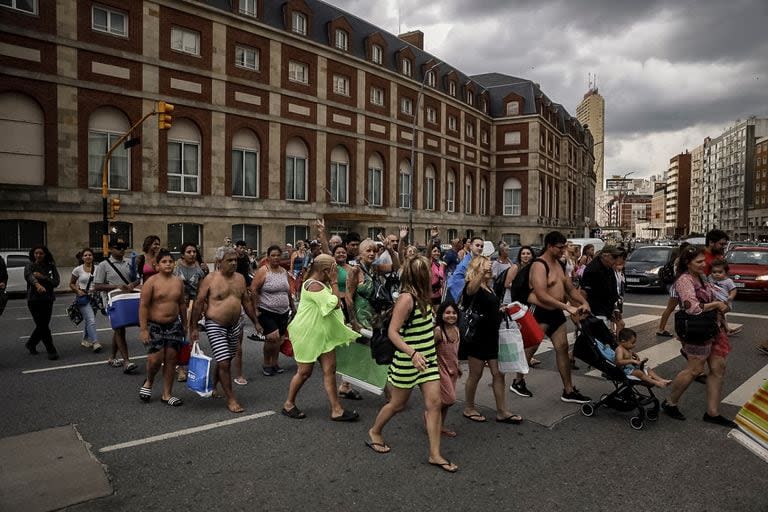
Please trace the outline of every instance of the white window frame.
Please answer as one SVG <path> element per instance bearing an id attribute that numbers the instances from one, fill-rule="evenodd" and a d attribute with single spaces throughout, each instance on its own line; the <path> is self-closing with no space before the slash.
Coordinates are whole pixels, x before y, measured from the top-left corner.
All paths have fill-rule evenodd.
<path id="1" fill-rule="evenodd" d="M 286 239 L 286 243 L 290 243 L 295 246 L 297 241 L 302 240 L 306 240 L 309 235 L 309 231 L 308 226 L 304 225 L 286 225 L 285 228 Z"/>
<path id="2" fill-rule="evenodd" d="M 410 98 L 404 97 L 402 97 L 400 102 L 401 106 L 401 112 L 408 115 L 413 115 L 413 102 Z"/>
<path id="3" fill-rule="evenodd" d="M 435 210 L 435 176 L 425 176 L 425 210 Z"/>
<path id="4" fill-rule="evenodd" d="M 203 227 L 201 224 L 190 222 L 181 222 L 177 223 L 169 223 L 166 228 L 167 238 L 166 243 L 171 251 L 180 250 L 182 245 L 185 241 L 189 241 L 193 243 L 199 248 L 202 244 Z M 178 228 L 180 232 L 178 235 L 171 235 L 170 230 Z M 177 239 L 179 243 L 178 247 L 173 245 L 172 239 Z M 190 229 L 197 231 L 194 235 L 189 232 Z"/>
<path id="5" fill-rule="evenodd" d="M 108 189 L 113 190 L 130 190 L 131 182 L 131 171 L 130 150 L 126 150 L 121 145 L 111 156 L 107 171 Z M 103 153 L 100 153 L 101 158 L 101 162 L 98 167 L 98 173 L 99 179 L 97 185 L 91 186 L 89 177 L 89 189 L 100 189 L 102 181 L 101 168 L 103 164 L 103 160 L 106 155 L 108 148 L 112 146 L 117 139 L 124 135 L 123 133 L 114 132 L 106 130 L 98 130 L 90 129 L 88 132 L 89 140 L 91 134 L 106 135 L 107 139 Z M 112 185 L 112 164 L 114 159 L 123 157 L 117 152 L 125 152 L 126 166 L 128 173 L 126 178 L 127 182 L 126 187 L 116 187 Z M 88 155 L 90 163 L 90 145 L 89 143 Z M 91 175 L 89 167 L 89 176 Z"/>
<path id="6" fill-rule="evenodd" d="M 521 142 L 521 133 L 518 131 L 508 131 L 510 132 L 505 132 L 504 137 L 504 145 L 519 145 Z"/>
<path id="7" fill-rule="evenodd" d="M 331 162 L 330 169 L 330 179 L 329 183 L 330 189 L 330 198 L 331 204 L 349 204 L 349 164 L 345 162 Z M 344 178 L 344 185 L 340 187 L 340 182 L 339 178 L 342 174 Z"/>
<path id="8" fill-rule="evenodd" d="M 434 88 L 436 84 L 436 77 L 434 71 L 429 71 L 427 72 L 426 81 L 427 85 Z"/>
<path id="9" fill-rule="evenodd" d="M 399 197 L 398 206 L 402 209 L 411 209 L 411 189 L 412 185 L 411 180 L 411 174 L 409 170 L 400 170 L 398 178 L 398 193 Z"/>
<path id="10" fill-rule="evenodd" d="M 350 94 L 350 80 L 348 77 L 334 74 L 333 77 L 333 92 L 340 95 L 347 96 L 347 98 Z"/>
<path id="11" fill-rule="evenodd" d="M 195 195 L 199 195 L 201 188 L 201 164 L 200 160 L 201 154 L 201 143 L 198 141 L 193 141 L 170 139 L 168 141 L 168 157 L 169 159 L 167 171 L 168 183 L 168 193 L 174 194 Z M 193 174 L 187 174 L 184 155 L 187 146 L 196 146 L 196 168 L 194 174 L 196 186 L 194 191 L 186 190 L 185 179 L 193 176 Z M 171 173 L 170 164 L 170 146 L 174 144 L 180 144 L 181 148 L 180 173 Z M 170 183 L 172 177 L 180 177 L 180 190 L 171 190 Z"/>
<path id="12" fill-rule="evenodd" d="M 506 115 L 508 116 L 512 116 L 519 115 L 519 103 L 516 101 L 509 101 L 506 105 Z"/>
<path id="13" fill-rule="evenodd" d="M 236 193 L 234 181 L 234 168 L 233 171 L 232 197 L 251 198 L 259 198 L 260 186 L 259 152 L 251 148 L 232 147 L 232 162 L 233 168 L 236 155 L 240 158 L 243 171 L 243 181 L 240 185 L 242 189 L 242 193 L 240 194 Z M 254 177 L 256 186 L 255 191 L 255 195 L 248 195 L 244 193 L 246 189 L 245 184 L 249 171 L 256 174 Z M 248 153 L 254 155 L 255 169 L 252 170 L 246 169 L 246 157 Z M 239 156 L 235 154 L 239 152 Z"/>
<path id="14" fill-rule="evenodd" d="M 10 4 L 0 4 L 4 7 L 22 12 L 27 14 L 31 14 L 36 15 L 38 12 L 38 0 L 31 0 L 32 4 L 32 9 L 31 11 L 23 9 L 18 6 L 18 0 L 10 0 Z"/>
<path id="15" fill-rule="evenodd" d="M 253 71 L 258 71 L 260 66 L 260 53 L 258 49 L 242 45 L 235 45 L 235 65 L 236 67 Z"/>
<path id="16" fill-rule="evenodd" d="M 437 113 L 435 108 L 428 106 L 426 108 L 426 115 L 427 121 L 431 123 L 436 124 L 437 120 Z"/>
<path id="17" fill-rule="evenodd" d="M 383 88 L 372 86 L 371 89 L 370 100 L 371 104 L 379 106 L 383 106 L 384 104 L 385 92 Z"/>
<path id="18" fill-rule="evenodd" d="M 196 31 L 176 26 L 171 26 L 171 49 L 186 54 L 198 56 L 200 55 L 200 33 Z M 186 43 L 184 38 L 191 37 L 194 39 L 194 48 L 187 46 L 188 40 Z M 181 35 L 180 45 L 175 45 L 175 40 L 174 33 Z"/>
<path id="19" fill-rule="evenodd" d="M 377 207 L 381 207 L 383 204 L 383 169 L 372 167 L 368 167 L 368 206 Z"/>
<path id="20" fill-rule="evenodd" d="M 252 249 L 255 253 L 260 254 L 261 240 L 262 239 L 261 232 L 261 225 L 255 224 L 249 224 L 243 223 L 241 224 L 233 224 L 231 227 L 231 240 L 244 240 L 247 246 Z M 248 236 L 247 232 L 248 230 L 256 232 L 251 234 L 256 236 L 254 241 L 252 236 Z"/>
<path id="21" fill-rule="evenodd" d="M 471 123 L 467 123 L 466 126 L 466 134 L 468 138 L 474 138 L 474 125 Z"/>
<path id="22" fill-rule="evenodd" d="M 481 179 L 480 187 L 479 210 L 480 208 L 479 215 L 487 215 L 487 187 L 485 182 Z"/>
<path id="23" fill-rule="evenodd" d="M 412 63 L 410 59 L 406 58 L 402 58 L 402 62 L 401 66 L 402 74 L 409 77 L 412 77 L 413 69 Z"/>
<path id="24" fill-rule="evenodd" d="M 286 158 L 285 177 L 286 181 L 286 200 L 308 202 L 308 177 L 309 173 L 308 166 L 308 159 L 302 156 L 296 156 L 288 155 Z M 304 191 L 297 190 L 296 183 L 296 178 L 297 173 L 296 168 L 296 163 L 301 159 L 304 163 Z M 288 189 L 288 183 L 289 162 L 292 162 L 292 171 L 294 175 L 293 182 L 293 190 Z"/>
<path id="25" fill-rule="evenodd" d="M 481 141 L 483 144 L 487 144 L 488 142 L 488 134 L 487 130 L 482 130 L 481 133 Z"/>
<path id="26" fill-rule="evenodd" d="M 309 71 L 309 67 L 307 64 L 300 62 L 291 60 L 289 63 L 288 79 L 293 82 L 305 84 L 308 84 Z"/>
<path id="27" fill-rule="evenodd" d="M 503 190 L 502 201 L 503 199 L 503 207 L 502 216 L 521 216 L 522 194 L 522 188 L 505 187 Z M 510 197 L 507 196 L 507 192 L 511 193 Z"/>
<path id="28" fill-rule="evenodd" d="M 472 212 L 473 186 L 470 180 L 468 183 L 465 179 L 464 202 L 464 214 L 471 214 Z"/>
<path id="29" fill-rule="evenodd" d="M 448 129 L 452 131 L 456 131 L 457 129 L 457 119 L 454 115 L 449 115 L 448 118 Z"/>
<path id="30" fill-rule="evenodd" d="M 239 0 L 239 13 L 245 15 L 252 17 L 258 17 L 258 0 Z"/>
<path id="31" fill-rule="evenodd" d="M 466 93 L 466 100 L 467 104 L 472 105 L 474 105 L 474 94 L 471 90 L 467 90 Z"/>
<path id="32" fill-rule="evenodd" d="M 448 179 L 446 186 L 446 212 L 455 212 L 455 178 L 453 179 Z"/>
<path id="33" fill-rule="evenodd" d="M 371 49 L 371 61 L 379 65 L 383 63 L 383 47 L 377 44 L 372 44 Z"/>
<path id="34" fill-rule="evenodd" d="M 335 29 L 335 47 L 341 50 L 346 51 L 348 50 L 349 36 L 345 30 L 341 29 Z"/>
<path id="35" fill-rule="evenodd" d="M 118 37 L 127 38 L 128 36 L 128 16 L 125 12 L 94 3 L 91 10 L 91 29 L 98 32 L 104 33 Z M 96 24 L 95 15 L 97 10 L 103 11 L 106 17 L 106 27 L 97 27 Z M 122 17 L 123 21 L 123 31 L 117 31 L 112 25 L 112 16 L 114 15 Z"/>
<path id="36" fill-rule="evenodd" d="M 449 81 L 449 95 L 453 97 L 456 97 L 456 82 L 454 81 Z"/>
<path id="37" fill-rule="evenodd" d="M 292 11 L 292 21 L 291 28 L 292 32 L 302 35 L 307 35 L 307 17 L 305 14 L 298 11 Z"/>

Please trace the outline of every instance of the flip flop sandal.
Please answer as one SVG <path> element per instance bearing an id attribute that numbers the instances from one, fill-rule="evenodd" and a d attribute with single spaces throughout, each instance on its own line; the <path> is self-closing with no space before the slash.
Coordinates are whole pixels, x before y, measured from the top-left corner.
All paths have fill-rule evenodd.
<path id="1" fill-rule="evenodd" d="M 110 359 L 107 361 L 107 365 L 114 368 L 119 368 L 123 366 L 123 360 L 121 359 Z"/>
<path id="2" fill-rule="evenodd" d="M 151 399 L 151 388 L 146 387 L 142 386 L 139 391 L 139 398 L 144 402 L 149 402 Z"/>
<path id="3" fill-rule="evenodd" d="M 338 393 L 339 397 L 352 400 L 362 400 L 363 398 L 361 394 L 357 391 L 354 389 L 349 389 L 351 390 L 340 392 Z"/>
<path id="4" fill-rule="evenodd" d="M 307 417 L 298 407 L 295 406 L 291 409 L 287 411 L 284 407 L 281 411 L 281 414 L 290 418 L 295 419 L 303 419 Z"/>
<path id="5" fill-rule="evenodd" d="M 475 422 L 486 422 L 487 418 L 478 413 L 470 414 L 463 413 L 463 417 L 464 417 L 469 420 Z"/>
<path id="6" fill-rule="evenodd" d="M 244 378 L 236 378 L 232 381 L 239 385 L 243 386 L 248 384 L 248 381 Z"/>
<path id="7" fill-rule="evenodd" d="M 430 465 L 438 467 L 443 470 L 450 473 L 454 473 L 458 471 L 458 467 L 454 466 L 451 462 L 446 460 L 447 461 L 442 463 L 434 462 L 429 462 Z"/>
<path id="8" fill-rule="evenodd" d="M 181 406 L 183 405 L 183 401 L 181 398 L 175 397 L 171 397 L 167 400 L 161 399 L 161 401 L 169 406 L 176 407 Z"/>
<path id="9" fill-rule="evenodd" d="M 662 331 L 656 332 L 656 336 L 663 337 L 673 337 L 673 334 L 666 330 Z"/>
<path id="10" fill-rule="evenodd" d="M 359 414 L 355 411 L 351 411 L 344 410 L 342 415 L 335 417 L 331 417 L 332 421 L 343 422 L 353 422 L 359 420 Z"/>
<path id="11" fill-rule="evenodd" d="M 136 370 L 138 368 L 136 364 L 131 362 L 126 365 L 125 366 L 123 370 L 124 375 L 125 374 L 129 374 Z"/>
<path id="12" fill-rule="evenodd" d="M 391 448 L 385 443 L 381 443 L 375 442 L 368 440 L 366 440 L 364 444 L 377 454 L 386 454 L 390 452 Z"/>
<path id="13" fill-rule="evenodd" d="M 518 415 L 512 415 L 505 418 L 500 419 L 496 418 L 496 422 L 500 423 L 511 424 L 521 424 L 523 421 L 522 417 Z"/>

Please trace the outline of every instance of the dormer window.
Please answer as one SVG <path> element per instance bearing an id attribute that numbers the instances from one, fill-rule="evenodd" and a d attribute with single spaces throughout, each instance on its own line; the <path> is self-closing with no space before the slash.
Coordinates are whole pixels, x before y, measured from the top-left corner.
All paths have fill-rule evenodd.
<path id="1" fill-rule="evenodd" d="M 474 94 L 471 90 L 467 90 L 466 95 L 466 100 L 467 104 L 472 105 L 474 105 Z"/>
<path id="2" fill-rule="evenodd" d="M 435 87 L 436 82 L 435 73 L 432 71 L 428 71 L 426 75 L 426 81 L 427 85 L 431 87 Z"/>
<path id="3" fill-rule="evenodd" d="M 402 62 L 402 74 L 406 76 L 411 77 L 412 75 L 412 62 L 408 59 L 403 57 Z"/>
<path id="4" fill-rule="evenodd" d="M 349 37 L 346 31 L 339 29 L 335 30 L 335 47 L 340 50 L 347 51 L 348 49 L 348 41 Z"/>
<path id="5" fill-rule="evenodd" d="M 506 115 L 509 116 L 519 115 L 519 103 L 516 101 L 511 101 L 506 104 Z"/>
<path id="6" fill-rule="evenodd" d="M 303 35 L 307 35 L 307 19 L 306 15 L 300 12 L 293 11 L 292 16 L 292 31 L 297 34 Z"/>
<path id="7" fill-rule="evenodd" d="M 454 81 L 450 81 L 449 84 L 449 95 L 453 97 L 456 97 L 456 84 Z"/>
<path id="8" fill-rule="evenodd" d="M 374 44 L 371 47 L 371 61 L 377 64 L 382 64 L 383 60 L 383 49 L 380 45 Z"/>

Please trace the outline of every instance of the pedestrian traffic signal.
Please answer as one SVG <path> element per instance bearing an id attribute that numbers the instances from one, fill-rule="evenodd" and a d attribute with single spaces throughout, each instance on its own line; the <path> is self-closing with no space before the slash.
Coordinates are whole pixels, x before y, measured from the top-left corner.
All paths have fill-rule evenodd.
<path id="1" fill-rule="evenodd" d="M 174 105 L 171 104 L 164 101 L 160 101 L 157 103 L 158 125 L 158 130 L 166 130 L 171 128 L 172 124 L 172 116 L 171 114 L 174 110 Z"/>
<path id="2" fill-rule="evenodd" d="M 118 211 L 119 213 L 120 207 L 120 199 L 118 198 L 114 198 L 110 200 L 109 217 L 113 219 L 116 218 Z"/>

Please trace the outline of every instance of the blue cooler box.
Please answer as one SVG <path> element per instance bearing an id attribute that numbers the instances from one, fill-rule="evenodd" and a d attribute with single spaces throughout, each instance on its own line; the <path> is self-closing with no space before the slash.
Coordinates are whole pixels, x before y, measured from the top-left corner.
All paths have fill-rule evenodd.
<path id="1" fill-rule="evenodd" d="M 130 293 L 125 293 L 118 290 L 113 290 L 108 293 L 107 313 L 112 328 L 116 329 L 124 327 L 135 326 L 139 326 L 139 310 L 140 292 Z"/>

